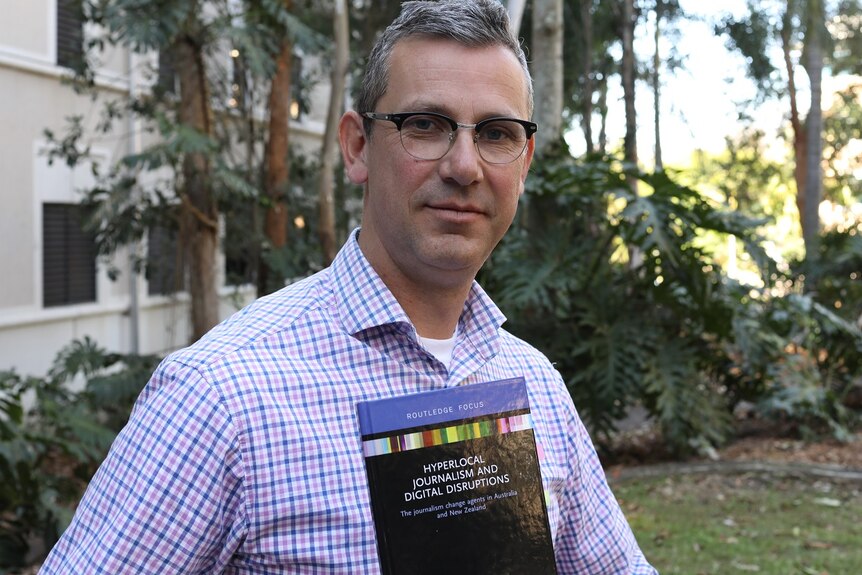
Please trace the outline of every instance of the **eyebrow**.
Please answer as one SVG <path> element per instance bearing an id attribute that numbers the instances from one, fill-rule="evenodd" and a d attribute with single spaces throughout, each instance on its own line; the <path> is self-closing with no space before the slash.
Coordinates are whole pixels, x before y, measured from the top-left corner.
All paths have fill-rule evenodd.
<path id="1" fill-rule="evenodd" d="M 455 116 L 453 111 L 435 102 L 429 102 L 421 99 L 411 103 L 402 110 L 395 110 L 392 112 L 431 112 L 447 116 L 459 121 Z M 475 123 L 491 118 L 520 118 L 520 115 L 514 112 L 490 112 L 477 119 Z M 475 122 L 466 122 L 470 124 Z"/>
<path id="2" fill-rule="evenodd" d="M 419 112 L 432 112 L 449 116 L 452 116 L 452 111 L 437 103 L 431 102 L 427 102 L 423 100 L 419 100 L 411 103 L 404 111 Z"/>

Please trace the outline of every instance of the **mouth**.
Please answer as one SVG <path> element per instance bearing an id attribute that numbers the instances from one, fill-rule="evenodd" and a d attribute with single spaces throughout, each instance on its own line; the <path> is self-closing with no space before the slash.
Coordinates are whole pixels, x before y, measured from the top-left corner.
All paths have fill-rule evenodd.
<path id="1" fill-rule="evenodd" d="M 428 204 L 427 207 L 436 217 L 447 222 L 457 224 L 466 224 L 474 222 L 484 217 L 486 212 L 474 205 L 445 202 L 443 203 L 436 203 Z"/>
<path id="2" fill-rule="evenodd" d="M 431 203 L 426 206 L 434 211 L 449 212 L 459 214 L 466 214 L 483 215 L 485 211 L 477 206 L 466 204 L 461 204 L 453 202 L 443 202 L 439 203 Z"/>

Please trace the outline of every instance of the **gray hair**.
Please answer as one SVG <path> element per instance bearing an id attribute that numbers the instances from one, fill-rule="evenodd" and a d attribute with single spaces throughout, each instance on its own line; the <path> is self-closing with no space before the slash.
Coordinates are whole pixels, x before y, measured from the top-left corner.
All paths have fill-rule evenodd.
<path id="1" fill-rule="evenodd" d="M 372 111 L 388 87 L 391 54 L 397 42 L 410 37 L 442 38 L 452 40 L 469 47 L 503 46 L 511 50 L 520 63 L 526 79 L 528 104 L 528 112 L 532 116 L 533 104 L 533 92 L 532 81 L 525 55 L 520 43 L 511 30 L 507 10 L 496 0 L 450 0 L 430 1 L 405 1 L 400 15 L 389 25 L 378 39 L 370 54 L 356 103 L 356 109 L 360 112 Z M 370 132 L 370 121 L 365 121 L 366 132 Z"/>

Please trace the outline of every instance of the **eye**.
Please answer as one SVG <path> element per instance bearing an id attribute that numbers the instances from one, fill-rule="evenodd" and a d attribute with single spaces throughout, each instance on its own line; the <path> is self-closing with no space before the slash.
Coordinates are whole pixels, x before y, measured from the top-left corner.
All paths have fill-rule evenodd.
<path id="1" fill-rule="evenodd" d="M 523 133 L 523 128 L 517 123 L 509 121 L 495 121 L 482 127 L 480 134 L 481 138 L 490 142 L 502 142 L 513 141 L 523 139 L 523 136 L 518 136 L 518 129 Z"/>
<path id="2" fill-rule="evenodd" d="M 447 133 L 451 131 L 451 127 L 442 119 L 435 116 L 427 115 L 418 115 L 410 117 L 405 120 L 402 126 L 402 131 L 406 131 L 410 134 L 419 135 L 419 134 L 436 135 L 443 133 Z"/>

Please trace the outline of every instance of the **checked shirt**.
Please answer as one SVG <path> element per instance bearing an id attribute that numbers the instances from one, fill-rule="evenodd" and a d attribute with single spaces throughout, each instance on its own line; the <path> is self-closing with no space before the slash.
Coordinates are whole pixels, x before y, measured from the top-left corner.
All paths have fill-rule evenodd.
<path id="1" fill-rule="evenodd" d="M 379 574 L 375 536 L 355 408 L 356 402 L 523 375 L 527 383 L 559 573 L 649 575 L 656 573 L 645 560 L 609 487 L 592 445 L 559 374 L 540 352 L 500 328 L 505 318 L 475 282 L 459 320 L 458 337 L 449 369 L 424 350 L 408 317 L 363 256 L 354 233 L 329 268 L 259 300 L 227 319 L 198 342 L 165 358 L 141 394 L 127 424 L 91 482 L 71 524 L 42 567 L 41 574 L 201 573 L 256 574 Z"/>

